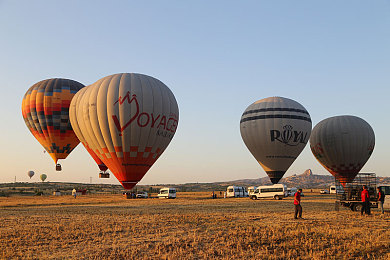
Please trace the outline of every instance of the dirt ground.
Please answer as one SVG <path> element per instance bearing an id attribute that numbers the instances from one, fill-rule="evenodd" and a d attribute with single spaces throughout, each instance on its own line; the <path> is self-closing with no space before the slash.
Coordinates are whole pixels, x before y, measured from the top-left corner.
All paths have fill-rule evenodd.
<path id="1" fill-rule="evenodd" d="M 125 199 L 119 195 L 87 195 L 74 198 L 70 196 L 10 197 L 0 199 L 0 258 L 5 259 L 148 259 L 241 259 L 245 258 L 266 259 L 390 259 L 390 213 L 381 216 L 376 208 L 371 216 L 362 216 L 358 213 L 344 208 L 337 212 L 334 208 L 334 196 L 306 191 L 302 201 L 304 220 L 293 220 L 294 207 L 292 197 L 277 201 L 272 199 L 254 200 L 247 198 L 211 199 L 211 193 L 178 193 L 178 198 L 170 200 L 153 198 L 145 199 Z"/>

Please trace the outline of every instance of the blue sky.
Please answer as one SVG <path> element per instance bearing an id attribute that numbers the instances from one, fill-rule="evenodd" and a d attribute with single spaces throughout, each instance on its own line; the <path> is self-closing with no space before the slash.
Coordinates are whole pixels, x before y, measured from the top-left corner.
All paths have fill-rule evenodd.
<path id="1" fill-rule="evenodd" d="M 265 173 L 246 148 L 240 136 L 239 123 L 242 112 L 254 101 L 271 96 L 288 97 L 301 103 L 311 114 L 313 125 L 330 116 L 349 114 L 361 117 L 371 124 L 376 134 L 376 148 L 363 171 L 372 171 L 382 176 L 390 176 L 386 161 L 390 142 L 388 136 L 390 125 L 388 116 L 390 88 L 390 1 L 140 1 L 0 1 L 0 84 L 2 92 L 1 115 L 0 155 L 3 172 L 0 176 L 0 182 L 21 181 L 29 181 L 26 172 L 31 169 L 39 173 L 47 173 L 49 181 L 66 181 L 89 182 L 91 176 L 94 183 L 119 183 L 113 178 L 104 181 L 97 178 L 97 166 L 80 144 L 62 164 L 64 169 L 61 173 L 55 172 L 52 160 L 30 133 L 24 123 L 21 113 L 21 101 L 26 90 L 40 80 L 56 77 L 70 78 L 88 85 L 107 75 L 123 72 L 135 72 L 150 75 L 162 81 L 172 90 L 179 104 L 180 118 L 178 130 L 169 147 L 143 179 L 141 184 L 203 182 L 265 177 Z M 299 174 L 310 167 L 315 174 L 330 174 L 315 160 L 308 146 L 285 175 Z"/>

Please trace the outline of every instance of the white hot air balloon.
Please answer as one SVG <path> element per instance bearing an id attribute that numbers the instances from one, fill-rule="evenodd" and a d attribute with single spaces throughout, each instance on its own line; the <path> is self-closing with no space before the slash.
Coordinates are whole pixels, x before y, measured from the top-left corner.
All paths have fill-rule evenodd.
<path id="1" fill-rule="evenodd" d="M 77 110 L 76 105 L 80 103 L 78 99 L 82 97 L 84 93 L 80 93 L 80 94 L 74 97 L 75 99 L 71 104 L 69 108 L 69 116 L 70 122 L 75 133 L 79 140 L 83 145 L 87 151 L 95 161 L 101 171 L 100 176 L 107 176 L 106 172 L 108 168 L 107 167 L 101 160 L 95 152 L 89 147 L 85 138 L 80 128 L 80 124 L 81 124 L 85 125 L 82 119 L 80 122 L 77 119 L 77 112 L 81 113 L 83 111 L 81 110 Z M 85 92 L 85 88 L 80 90 L 81 92 Z M 88 132 L 84 134 L 88 135 Z"/>
<path id="2" fill-rule="evenodd" d="M 314 128 L 310 140 L 310 146 L 313 153 L 316 158 L 344 187 L 346 183 L 352 182 L 372 154 L 375 144 L 375 135 L 371 126 L 364 120 L 355 116 L 346 115 L 327 118 L 318 123 Z"/>
<path id="3" fill-rule="evenodd" d="M 285 173 L 295 160 L 304 148 L 309 139 L 312 125 L 310 115 L 302 105 L 295 101 L 287 98 L 279 97 L 270 97 L 255 102 L 246 109 L 241 117 L 240 128 L 242 138 L 247 147 L 252 154 L 269 176 L 272 183 L 278 183 Z"/>
<path id="4" fill-rule="evenodd" d="M 34 175 L 35 174 L 34 171 L 28 171 L 27 174 L 30 178 L 31 179 Z"/>
<path id="5" fill-rule="evenodd" d="M 130 189 L 138 183 L 167 147 L 176 132 L 179 116 L 178 106 L 173 94 L 167 86 L 157 79 L 146 75 L 131 73 L 122 73 L 105 77 L 78 92 L 72 100 L 70 118 L 72 126 L 78 124 L 74 128 L 75 133 L 85 145 L 91 149 L 112 172 L 125 189 Z"/>

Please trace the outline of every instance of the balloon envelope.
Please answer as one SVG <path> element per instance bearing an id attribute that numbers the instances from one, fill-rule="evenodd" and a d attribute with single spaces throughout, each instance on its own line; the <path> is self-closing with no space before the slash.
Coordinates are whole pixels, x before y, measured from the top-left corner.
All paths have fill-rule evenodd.
<path id="1" fill-rule="evenodd" d="M 28 89 L 23 98 L 22 105 L 22 115 L 29 130 L 50 155 L 56 164 L 59 159 L 65 159 L 69 154 L 77 145 L 79 141 L 72 129 L 69 119 L 69 107 L 72 98 L 80 89 L 84 87 L 81 83 L 67 79 L 55 78 L 38 82 Z"/>
<path id="2" fill-rule="evenodd" d="M 312 152 L 318 161 L 344 186 L 347 183 L 352 182 L 372 154 L 375 144 L 375 135 L 373 130 L 369 124 L 364 120 L 355 116 L 346 115 L 344 116 L 337 116 L 325 119 L 320 122 L 314 127 L 310 140 L 310 145 Z"/>
<path id="3" fill-rule="evenodd" d="M 79 104 L 80 100 L 79 99 L 83 96 L 83 92 L 84 92 L 86 88 L 84 88 L 79 91 L 80 93 L 79 95 L 75 95 L 69 109 L 70 120 L 73 130 L 80 141 L 96 163 L 101 171 L 105 172 L 108 168 L 102 161 L 94 151 L 89 146 L 84 135 L 88 135 L 88 132 L 82 133 L 80 128 L 80 124 L 82 124 L 84 129 L 85 128 L 85 124 L 84 120 L 82 120 L 78 121 L 77 113 L 81 114 L 79 118 L 82 118 L 82 110 L 77 110 L 76 105 Z"/>
<path id="4" fill-rule="evenodd" d="M 41 181 L 44 182 L 46 180 L 47 176 L 46 174 L 41 174 L 40 177 Z"/>
<path id="5" fill-rule="evenodd" d="M 27 174 L 30 178 L 31 179 L 34 175 L 35 174 L 34 171 L 28 171 Z"/>
<path id="6" fill-rule="evenodd" d="M 131 73 L 122 73 L 105 77 L 79 92 L 72 101 L 76 112 L 71 114 L 72 122 L 77 122 L 79 129 L 76 133 L 85 143 L 108 167 L 126 190 L 130 189 L 138 183 L 167 147 L 176 132 L 179 116 L 178 106 L 173 94 L 167 86 L 158 80 L 146 75 Z"/>
<path id="7" fill-rule="evenodd" d="M 278 183 L 285 173 L 295 160 L 304 148 L 309 139 L 312 125 L 310 116 L 306 109 L 296 101 L 287 98 L 279 97 L 270 97 L 255 102 L 248 107 L 244 112 L 241 118 L 240 125 L 241 136 L 246 146 L 268 175 L 272 183 Z"/>

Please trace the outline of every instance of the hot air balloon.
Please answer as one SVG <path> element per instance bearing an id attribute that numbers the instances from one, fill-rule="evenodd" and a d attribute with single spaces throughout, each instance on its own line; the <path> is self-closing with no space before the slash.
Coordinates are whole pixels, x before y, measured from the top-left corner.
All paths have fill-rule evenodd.
<path id="1" fill-rule="evenodd" d="M 38 82 L 28 89 L 23 98 L 22 105 L 22 111 L 23 117 L 28 128 L 34 136 L 50 155 L 56 164 L 56 170 L 61 170 L 61 165 L 57 163 L 58 159 L 65 159 L 69 154 L 77 145 L 79 141 L 73 131 L 69 119 L 69 108 L 72 97 L 81 89 L 85 86 L 80 83 L 69 79 L 54 78 Z"/>
<path id="2" fill-rule="evenodd" d="M 35 174 L 34 171 L 28 171 L 27 174 L 30 178 L 31 179 L 34 175 Z"/>
<path id="3" fill-rule="evenodd" d="M 364 120 L 355 116 L 346 115 L 331 117 L 321 121 L 314 128 L 310 140 L 310 145 L 312 152 L 321 165 L 325 167 L 344 187 L 346 183 L 352 182 L 372 154 L 375 144 L 375 137 L 374 132 L 370 125 Z"/>
<path id="4" fill-rule="evenodd" d="M 82 110 L 77 110 L 75 105 L 79 103 L 79 98 L 82 97 L 83 93 L 81 92 L 84 92 L 86 88 L 84 88 L 80 90 L 80 94 L 75 96 L 73 102 L 71 102 L 71 105 L 69 109 L 70 119 L 71 124 L 74 131 L 76 135 L 87 151 L 89 153 L 96 163 L 101 171 L 99 175 L 102 178 L 108 178 L 110 174 L 106 173 L 106 172 L 108 168 L 88 145 L 86 140 L 83 134 L 80 129 L 80 124 L 83 124 L 83 127 L 85 127 L 85 123 L 84 120 L 78 121 L 77 113 L 80 113 L 80 119 L 82 116 Z M 88 135 L 87 131 L 85 134 Z"/>
<path id="5" fill-rule="evenodd" d="M 43 182 L 47 179 L 47 175 L 45 174 L 41 174 L 40 177 L 41 181 Z"/>
<path id="6" fill-rule="evenodd" d="M 272 183 L 276 185 L 304 148 L 309 139 L 312 125 L 310 115 L 302 105 L 295 101 L 287 98 L 279 97 L 269 97 L 255 102 L 248 107 L 244 112 L 241 118 L 240 125 L 241 136 L 246 146 L 268 175 Z"/>
<path id="7" fill-rule="evenodd" d="M 75 133 L 85 141 L 86 147 L 89 147 L 112 172 L 125 189 L 130 189 L 138 183 L 167 147 L 176 132 L 179 116 L 178 106 L 173 94 L 167 86 L 155 78 L 145 75 L 133 73 L 122 73 L 105 77 L 79 92 L 72 101 L 76 112 L 71 114 L 72 122 L 78 122 L 80 132 Z"/>

